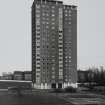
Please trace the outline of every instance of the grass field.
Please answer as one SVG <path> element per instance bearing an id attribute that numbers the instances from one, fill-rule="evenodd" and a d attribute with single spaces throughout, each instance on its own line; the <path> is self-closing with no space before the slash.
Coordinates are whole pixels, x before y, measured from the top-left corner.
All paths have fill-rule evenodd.
<path id="1" fill-rule="evenodd" d="M 74 105 L 69 102 L 65 101 L 65 100 L 60 98 L 55 95 L 53 95 L 50 93 L 37 92 L 33 92 L 33 94 L 24 94 L 21 96 L 14 95 L 10 94 L 12 95 L 9 94 L 8 96 L 7 91 L 0 91 L 0 105 Z"/>
<path id="2" fill-rule="evenodd" d="M 50 91 L 52 92 L 45 90 L 33 90 L 32 93 L 22 93 L 20 96 L 16 94 L 8 94 L 8 90 L 4 90 L 8 88 L 8 87 L 17 86 L 25 86 L 30 85 L 30 83 L 18 82 L 14 81 L 16 82 L 1 82 L 0 80 L 0 105 L 105 105 L 105 96 L 103 95 L 97 94 L 97 91 L 96 93 L 88 91 L 83 91 L 81 90 L 82 88 L 78 92 L 74 93 L 65 93 L 60 92 L 62 93 L 57 93 Z M 87 89 L 82 89 L 85 90 Z"/>
<path id="3" fill-rule="evenodd" d="M 20 96 L 19 96 L 16 94 L 8 94 L 8 92 L 6 91 L 0 91 L 0 105 L 105 105 L 105 96 L 95 94 L 86 92 L 80 93 L 82 92 L 72 93 L 53 93 L 55 92 L 50 93 L 42 90 L 33 90 L 33 92 L 31 94 L 27 93 L 29 94 L 24 94 L 24 93 Z"/>

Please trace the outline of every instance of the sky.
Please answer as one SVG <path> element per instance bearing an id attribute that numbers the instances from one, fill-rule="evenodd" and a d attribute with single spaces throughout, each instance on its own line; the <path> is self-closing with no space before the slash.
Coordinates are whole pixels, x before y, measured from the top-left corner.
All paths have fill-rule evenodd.
<path id="1" fill-rule="evenodd" d="M 24 71 L 27 70 L 31 70 L 31 9 L 32 1 L 34 0 L 0 0 L 0 75 L 4 72 L 12 72 L 16 70 Z M 105 7 L 105 0 L 78 0 L 80 1 L 74 0 L 63 0 L 65 5 L 66 4 L 74 4 L 78 5 L 78 69 L 86 69 L 93 66 L 98 67 L 103 65 L 105 68 L 105 28 L 105 11 L 104 13 Z"/>

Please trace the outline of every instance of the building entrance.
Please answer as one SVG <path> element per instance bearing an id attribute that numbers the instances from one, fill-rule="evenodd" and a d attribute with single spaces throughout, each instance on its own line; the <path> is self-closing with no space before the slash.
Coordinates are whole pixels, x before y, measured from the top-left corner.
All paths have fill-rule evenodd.
<path id="1" fill-rule="evenodd" d="M 52 83 L 52 86 L 51 86 L 54 90 L 56 87 L 56 83 Z"/>
<path id="2" fill-rule="evenodd" d="M 62 88 L 62 83 L 58 83 L 58 88 Z"/>

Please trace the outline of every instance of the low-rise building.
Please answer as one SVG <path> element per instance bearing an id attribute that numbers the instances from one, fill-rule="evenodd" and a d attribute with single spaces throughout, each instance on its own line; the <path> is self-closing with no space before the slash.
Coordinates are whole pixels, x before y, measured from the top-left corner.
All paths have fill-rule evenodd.
<path id="1" fill-rule="evenodd" d="M 86 71 L 80 71 L 79 69 L 78 74 L 78 82 L 81 83 L 87 82 L 86 81 L 86 77 L 88 77 L 88 72 Z"/>
<path id="2" fill-rule="evenodd" d="M 14 80 L 23 80 L 24 78 L 24 73 L 21 71 L 14 71 Z"/>
<path id="3" fill-rule="evenodd" d="M 32 80 L 31 71 L 24 71 L 24 80 L 29 81 L 31 81 Z"/>
<path id="4" fill-rule="evenodd" d="M 13 74 L 10 72 L 3 72 L 1 78 L 1 80 L 13 80 Z"/>

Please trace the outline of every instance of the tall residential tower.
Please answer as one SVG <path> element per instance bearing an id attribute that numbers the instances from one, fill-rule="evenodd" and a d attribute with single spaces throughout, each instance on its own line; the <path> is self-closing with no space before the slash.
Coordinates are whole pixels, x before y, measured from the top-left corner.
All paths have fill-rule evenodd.
<path id="1" fill-rule="evenodd" d="M 63 2 L 59 1 L 49 0 L 34 0 L 32 7 L 32 80 L 35 88 L 42 89 L 61 88 L 66 88 L 64 87 L 70 86 L 77 87 L 77 41 L 77 7 L 73 5 L 63 5 Z"/>

